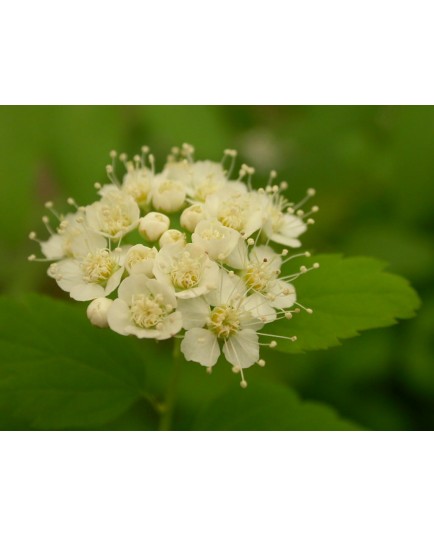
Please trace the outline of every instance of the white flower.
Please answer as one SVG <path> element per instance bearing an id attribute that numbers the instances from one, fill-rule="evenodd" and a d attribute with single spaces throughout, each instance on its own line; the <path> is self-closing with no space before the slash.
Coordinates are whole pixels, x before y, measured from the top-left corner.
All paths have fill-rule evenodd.
<path id="1" fill-rule="evenodd" d="M 149 204 L 151 199 L 151 195 L 153 175 L 151 171 L 145 167 L 135 167 L 132 164 L 128 166 L 128 173 L 124 176 L 122 186 L 122 191 L 131 196 L 141 208 L 146 208 Z"/>
<path id="2" fill-rule="evenodd" d="M 285 212 L 282 209 L 289 203 L 281 196 L 276 194 L 272 196 L 264 196 L 268 201 L 266 209 L 266 216 L 262 230 L 267 237 L 274 242 L 294 248 L 302 246 L 298 237 L 307 230 L 307 225 L 302 219 L 295 215 Z"/>
<path id="3" fill-rule="evenodd" d="M 238 191 L 228 188 L 208 197 L 205 204 L 205 210 L 210 216 L 215 218 L 223 225 L 239 232 L 246 239 L 262 227 L 264 219 L 264 212 L 266 200 L 264 195 L 261 195 L 256 192 L 246 192 Z M 243 183 L 234 183 L 238 185 Z"/>
<path id="4" fill-rule="evenodd" d="M 249 367 L 259 361 L 259 343 L 257 331 L 262 328 L 263 323 L 252 315 L 252 297 L 246 297 L 246 288 L 244 282 L 235 275 L 230 276 L 224 270 L 220 270 L 220 281 L 217 290 L 202 297 L 179 302 L 179 308 L 183 316 L 183 326 L 187 331 L 181 344 L 181 350 L 187 360 L 195 361 L 206 367 L 214 366 L 222 350 L 227 361 L 242 372 L 242 369 Z"/>
<path id="5" fill-rule="evenodd" d="M 152 201 L 153 205 L 156 210 L 171 213 L 175 212 L 181 209 L 185 201 L 186 195 L 186 187 L 180 182 L 159 177 L 154 180 L 152 190 Z"/>
<path id="6" fill-rule="evenodd" d="M 163 233 L 169 229 L 170 225 L 170 219 L 164 214 L 157 212 L 150 212 L 139 220 L 139 225 L 138 229 L 140 234 L 147 240 L 154 242 L 158 240 Z"/>
<path id="7" fill-rule="evenodd" d="M 140 210 L 134 199 L 129 195 L 119 190 L 117 187 L 108 185 L 102 188 L 100 192 L 102 196 L 101 200 L 94 203 L 86 208 L 86 217 L 89 227 L 102 235 L 112 239 L 119 239 L 137 227 L 140 215 Z"/>
<path id="8" fill-rule="evenodd" d="M 223 226 L 220 222 L 213 220 L 203 220 L 198 223 L 192 236 L 192 242 L 199 245 L 209 256 L 212 260 L 223 260 L 230 255 L 237 245 L 240 234 L 236 231 L 230 228 Z"/>
<path id="9" fill-rule="evenodd" d="M 162 248 L 158 253 L 155 260 L 154 269 L 154 274 L 157 280 L 164 284 L 173 288 L 177 297 L 183 299 L 193 298 L 204 294 L 216 288 L 219 280 L 219 268 L 217 264 L 211 260 L 201 247 L 195 244 L 190 243 L 184 246 L 180 244 L 169 245 Z"/>
<path id="10" fill-rule="evenodd" d="M 149 279 L 143 275 L 132 275 L 124 280 L 118 290 L 118 297 L 108 311 L 108 319 L 109 327 L 114 331 L 122 335 L 134 335 L 139 338 L 154 338 L 158 340 L 168 339 L 180 331 L 182 327 L 182 316 L 179 311 L 175 311 L 177 303 L 174 292 L 166 286 L 155 280 Z"/>
<path id="11" fill-rule="evenodd" d="M 99 248 L 104 248 L 106 245 L 106 239 L 86 226 L 82 213 L 71 213 L 61 218 L 57 233 L 52 234 L 50 238 L 46 241 L 40 242 L 41 250 L 43 254 L 47 259 L 54 260 L 59 260 L 68 257 L 74 257 L 82 255 L 84 250 L 91 250 Z"/>
<path id="12" fill-rule="evenodd" d="M 48 270 L 48 275 L 54 278 L 61 289 L 69 293 L 72 298 L 78 301 L 88 301 L 97 298 L 107 296 L 113 292 L 118 286 L 120 282 L 124 271 L 123 264 L 124 251 L 120 252 L 116 251 L 111 252 L 106 249 L 96 249 L 79 258 L 71 259 L 67 259 L 51 264 Z"/>
<path id="13" fill-rule="evenodd" d="M 198 223 L 206 218 L 206 213 L 203 205 L 198 203 L 190 206 L 185 209 L 182 213 L 180 219 L 180 225 L 189 231 L 193 233 Z"/>
<path id="14" fill-rule="evenodd" d="M 185 234 L 178 230 L 174 229 L 169 229 L 162 234 L 159 240 L 160 247 L 175 244 L 186 245 L 186 238 Z"/>
<path id="15" fill-rule="evenodd" d="M 151 278 L 153 277 L 153 269 L 155 258 L 157 254 L 157 249 L 148 247 L 141 244 L 137 244 L 129 249 L 125 258 L 124 265 L 130 275 L 143 274 Z"/>
<path id="16" fill-rule="evenodd" d="M 246 261 L 244 270 L 240 274 L 249 289 L 265 297 L 272 307 L 278 309 L 284 309 L 292 307 L 296 300 L 296 292 L 294 286 L 279 277 L 282 260 L 281 256 L 275 253 L 271 247 L 267 246 L 260 246 L 252 248 Z"/>
<path id="17" fill-rule="evenodd" d="M 104 328 L 108 327 L 107 313 L 113 302 L 113 300 L 103 297 L 97 298 L 90 303 L 87 309 L 87 316 L 91 323 L 97 327 Z"/>

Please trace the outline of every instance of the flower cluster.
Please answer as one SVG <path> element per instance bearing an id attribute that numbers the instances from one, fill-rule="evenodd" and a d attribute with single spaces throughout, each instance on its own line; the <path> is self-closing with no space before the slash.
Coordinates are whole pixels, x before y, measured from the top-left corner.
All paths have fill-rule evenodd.
<path id="1" fill-rule="evenodd" d="M 233 369 L 241 374 L 241 387 L 247 386 L 243 371 L 254 364 L 265 365 L 260 356 L 260 346 L 277 347 L 276 336 L 263 332 L 264 326 L 281 318 L 289 319 L 301 309 L 312 312 L 297 302 L 294 280 L 302 274 L 319 266 L 301 267 L 292 275 L 282 276 L 282 265 L 296 257 L 309 256 L 308 251 L 290 256 L 289 249 L 302 246 L 299 238 L 313 221 L 311 215 L 319 209 L 315 205 L 307 213 L 301 208 L 316 192 L 311 188 L 299 204 L 290 203 L 282 192 L 288 188 L 286 183 L 275 184 L 276 173 L 271 171 L 266 188 L 252 188 L 253 169 L 243 163 L 236 178 L 231 180 L 237 152 L 226 149 L 222 162 L 193 161 L 193 146 L 185 145 L 172 149 L 163 170 L 156 174 L 154 158 L 147 147 L 130 161 L 125 154 L 111 153 L 112 164 L 107 166 L 108 184 L 95 184 L 99 198 L 89 206 L 78 206 L 73 198 L 67 199 L 72 211 L 64 215 L 58 213 L 48 201 L 45 206 L 57 220 L 56 229 L 52 228 L 49 217 L 44 215 L 43 220 L 50 234 L 48 240 L 39 240 L 33 231 L 29 237 L 39 242 L 43 258 L 30 255 L 29 260 L 49 261 L 48 275 L 75 300 L 90 302 L 87 312 L 90 323 L 100 327 L 108 327 L 119 334 L 161 340 L 176 337 L 182 339 L 180 347 L 186 359 L 200 363 L 210 372 L 222 353 Z M 125 169 L 120 180 L 116 170 L 118 160 Z"/>

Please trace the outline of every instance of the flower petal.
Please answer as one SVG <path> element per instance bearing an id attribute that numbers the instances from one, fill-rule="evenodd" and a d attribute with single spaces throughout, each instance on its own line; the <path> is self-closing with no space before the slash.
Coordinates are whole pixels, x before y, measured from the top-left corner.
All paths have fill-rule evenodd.
<path id="1" fill-rule="evenodd" d="M 253 329 L 244 329 L 226 340 L 223 346 L 223 352 L 228 362 L 237 367 L 242 369 L 250 367 L 259 360 L 259 340 L 258 335 Z"/>
<path id="2" fill-rule="evenodd" d="M 210 308 L 203 298 L 199 297 L 194 299 L 184 300 L 179 300 L 177 309 L 182 313 L 183 321 L 183 328 L 187 330 L 194 328 L 199 328 L 205 325 L 210 313 Z"/>
<path id="3" fill-rule="evenodd" d="M 220 349 L 217 338 L 213 333 L 205 329 L 199 328 L 194 328 L 188 331 L 187 331 L 181 343 L 181 350 L 187 360 L 197 362 L 206 367 L 211 367 L 215 365 L 220 354 Z"/>

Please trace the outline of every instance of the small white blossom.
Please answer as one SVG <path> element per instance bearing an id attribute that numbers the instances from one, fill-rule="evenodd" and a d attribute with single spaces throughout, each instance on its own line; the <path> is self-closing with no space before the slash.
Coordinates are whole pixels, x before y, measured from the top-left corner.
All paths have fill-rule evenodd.
<path id="1" fill-rule="evenodd" d="M 153 270 L 155 258 L 158 251 L 155 247 L 151 248 L 141 244 L 137 244 L 129 249 L 125 257 L 124 266 L 130 275 L 134 275 L 143 274 L 151 278 L 153 277 Z"/>
<path id="2" fill-rule="evenodd" d="M 97 249 L 80 258 L 62 260 L 49 266 L 48 275 L 54 278 L 61 289 L 69 293 L 72 298 L 78 301 L 89 301 L 99 297 L 109 296 L 118 286 L 121 280 L 124 270 L 123 264 L 125 252 L 110 251 L 107 249 Z"/>
<path id="3" fill-rule="evenodd" d="M 152 202 L 155 209 L 161 211 L 168 213 L 178 212 L 184 204 L 186 196 L 186 187 L 180 182 L 171 180 L 160 177 L 154 180 L 152 190 Z"/>
<path id="4" fill-rule="evenodd" d="M 140 215 L 140 210 L 134 199 L 114 186 L 109 186 L 104 188 L 101 200 L 94 203 L 86 208 L 86 217 L 89 228 L 102 235 L 112 239 L 119 239 L 137 227 Z"/>
<path id="5" fill-rule="evenodd" d="M 183 326 L 187 331 L 181 344 L 181 350 L 187 360 L 195 361 L 206 367 L 213 367 L 222 352 L 229 363 L 241 370 L 249 367 L 259 361 L 259 341 L 257 331 L 263 327 L 263 323 L 252 314 L 252 298 L 245 295 L 246 288 L 244 282 L 235 275 L 231 276 L 221 269 L 219 285 L 216 290 L 202 297 L 179 302 L 179 308 L 183 316 Z"/>
<path id="6" fill-rule="evenodd" d="M 129 165 L 127 174 L 124 176 L 121 190 L 131 196 L 141 208 L 145 208 L 150 204 L 151 198 L 153 176 L 152 171 L 145 167 L 136 168 L 133 164 Z"/>
<path id="7" fill-rule="evenodd" d="M 124 280 L 118 290 L 118 297 L 108 311 L 108 322 L 111 329 L 122 335 L 133 335 L 139 338 L 154 338 L 158 340 L 168 339 L 180 331 L 182 327 L 182 314 L 176 310 L 177 302 L 174 292 L 170 288 L 155 280 L 149 279 L 143 275 L 132 275 Z"/>
<path id="8" fill-rule="evenodd" d="M 113 300 L 104 297 L 100 297 L 92 301 L 87 308 L 87 316 L 91 323 L 96 326 L 102 328 L 108 327 L 107 313 L 113 302 Z"/>
<path id="9" fill-rule="evenodd" d="M 224 260 L 230 255 L 237 245 L 240 235 L 237 231 L 223 225 L 219 221 L 211 220 L 204 220 L 198 223 L 192 236 L 192 242 L 200 246 L 209 256 L 212 260 Z"/>
<path id="10" fill-rule="evenodd" d="M 272 241 L 290 247 L 296 248 L 301 246 L 301 241 L 297 238 L 307 230 L 307 225 L 301 218 L 285 211 L 288 206 L 288 202 L 278 193 L 268 196 L 263 196 L 267 201 L 265 209 L 265 215 L 264 224 L 262 229 L 266 237 Z"/>
<path id="11" fill-rule="evenodd" d="M 214 218 L 225 226 L 238 231 L 243 237 L 247 238 L 262 227 L 264 220 L 265 196 L 261 195 L 256 192 L 246 192 L 234 191 L 229 188 L 208 197 L 205 204 L 205 209 L 209 216 Z"/>
<path id="12" fill-rule="evenodd" d="M 161 236 L 164 232 L 168 230 L 170 226 L 170 219 L 164 214 L 157 212 L 150 212 L 140 219 L 138 229 L 140 234 L 147 240 L 153 242 L 157 241 Z"/>
<path id="13" fill-rule="evenodd" d="M 162 234 L 159 240 L 160 248 L 169 245 L 175 244 L 186 245 L 186 238 L 185 234 L 178 230 L 174 229 L 169 229 Z"/>
<path id="14" fill-rule="evenodd" d="M 188 207 L 182 212 L 180 220 L 181 226 L 190 232 L 194 232 L 198 223 L 206 218 L 206 212 L 204 206 L 201 204 L 196 203 Z"/>
<path id="15" fill-rule="evenodd" d="M 209 292 L 217 287 L 219 276 L 219 269 L 217 264 L 211 260 L 201 247 L 192 243 L 186 245 L 178 244 L 169 245 L 162 248 L 158 253 L 155 260 L 154 269 L 154 274 L 157 280 L 164 284 L 173 288 L 177 297 L 183 299 L 193 298 Z"/>
<path id="16" fill-rule="evenodd" d="M 50 260 L 60 260 L 66 257 L 73 257 L 80 256 L 84 250 L 91 250 L 99 248 L 104 248 L 106 244 L 106 238 L 88 228 L 85 223 L 84 216 L 80 213 L 70 213 L 61 218 L 57 233 L 52 234 L 48 240 L 40 242 L 41 250 L 44 256 Z"/>

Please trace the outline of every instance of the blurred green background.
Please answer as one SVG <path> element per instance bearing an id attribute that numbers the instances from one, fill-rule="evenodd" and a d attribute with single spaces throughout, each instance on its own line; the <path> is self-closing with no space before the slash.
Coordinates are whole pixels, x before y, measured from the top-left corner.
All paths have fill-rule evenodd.
<path id="1" fill-rule="evenodd" d="M 434 107 L 336 106 L 118 106 L 54 107 L 0 107 L 0 205 L 1 241 L 0 286 L 2 293 L 11 295 L 34 291 L 67 299 L 45 275 L 46 265 L 26 262 L 26 257 L 38 249 L 27 238 L 32 229 L 45 236 L 41 219 L 46 199 L 56 201 L 60 210 L 66 209 L 65 198 L 73 195 L 81 205 L 92 202 L 95 197 L 94 182 L 105 180 L 105 168 L 111 148 L 133 155 L 145 144 L 151 146 L 160 169 L 171 147 L 186 141 L 195 145 L 197 159 L 219 159 L 225 147 L 239 150 L 239 163 L 246 162 L 257 168 L 257 184 L 274 168 L 289 185 L 288 195 L 297 201 L 310 186 L 318 190 L 316 201 L 321 209 L 304 240 L 305 246 L 315 252 L 375 256 L 388 262 L 391 270 L 408 278 L 421 296 L 423 304 L 416 318 L 389 329 L 370 331 L 336 349 L 300 355 L 271 354 L 266 369 L 252 372 L 252 379 L 264 374 L 277 377 L 291 386 L 304 398 L 325 402 L 334 407 L 344 416 L 370 429 L 434 430 L 434 288 L 433 284 L 434 260 L 433 234 L 434 226 Z M 196 379 L 198 366 L 185 366 L 185 389 Z M 232 374 L 221 363 L 215 382 Z"/>

